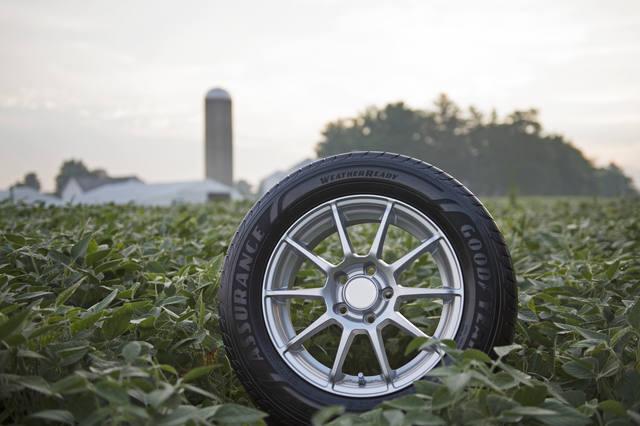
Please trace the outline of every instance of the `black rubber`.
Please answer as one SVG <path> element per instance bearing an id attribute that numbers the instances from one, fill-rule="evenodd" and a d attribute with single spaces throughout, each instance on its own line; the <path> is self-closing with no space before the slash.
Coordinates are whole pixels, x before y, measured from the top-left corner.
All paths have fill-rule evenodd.
<path id="1" fill-rule="evenodd" d="M 219 298 L 220 325 L 228 357 L 240 380 L 258 407 L 269 413 L 269 424 L 308 425 L 311 415 L 325 405 L 344 405 L 349 411 L 358 412 L 371 409 L 384 400 L 413 391 L 413 386 L 386 397 L 364 398 L 347 398 L 322 391 L 301 378 L 288 367 L 273 347 L 263 320 L 261 296 L 263 274 L 272 251 L 282 235 L 305 212 L 330 199 L 351 194 L 372 194 L 390 196 L 421 210 L 442 229 L 453 246 L 463 270 L 465 300 L 462 322 L 455 339 L 460 348 L 476 348 L 489 353 L 494 346 L 509 344 L 513 339 L 517 305 L 515 277 L 507 247 L 493 219 L 476 197 L 459 182 L 441 170 L 422 161 L 401 155 L 378 152 L 355 152 L 322 159 L 292 173 L 261 198 L 247 214 L 237 230 L 228 251 L 223 268 Z"/>

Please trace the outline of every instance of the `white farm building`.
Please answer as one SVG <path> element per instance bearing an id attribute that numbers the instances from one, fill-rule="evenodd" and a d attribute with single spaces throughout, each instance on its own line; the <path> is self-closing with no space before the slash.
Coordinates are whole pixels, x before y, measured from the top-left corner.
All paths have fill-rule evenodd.
<path id="1" fill-rule="evenodd" d="M 42 204 L 46 206 L 57 205 L 61 205 L 64 203 L 60 199 L 52 195 L 42 193 L 35 189 L 29 187 L 22 186 L 16 187 L 6 190 L 0 190 L 0 201 L 9 200 L 15 203 L 36 204 Z"/>
<path id="2" fill-rule="evenodd" d="M 109 203 L 120 204 L 134 203 L 139 205 L 158 206 L 166 206 L 174 204 L 182 204 L 203 203 L 210 201 L 225 199 L 237 199 L 241 198 L 240 194 L 234 189 L 210 179 L 198 181 L 175 182 L 165 183 L 146 183 L 135 180 L 129 180 L 124 182 L 107 184 L 82 194 L 72 200 L 72 204 L 105 204 Z"/>

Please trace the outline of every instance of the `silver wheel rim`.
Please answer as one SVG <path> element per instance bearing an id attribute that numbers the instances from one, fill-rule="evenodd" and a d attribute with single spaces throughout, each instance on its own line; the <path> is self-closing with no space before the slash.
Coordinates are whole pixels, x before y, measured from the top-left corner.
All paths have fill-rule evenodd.
<path id="1" fill-rule="evenodd" d="M 390 324 L 413 336 L 454 339 L 461 321 L 464 299 L 462 272 L 453 248 L 441 229 L 423 213 L 400 201 L 387 197 L 368 195 L 352 195 L 331 200 L 307 212 L 286 231 L 276 246 L 269 260 L 264 278 L 262 295 L 264 320 L 272 343 L 283 360 L 303 379 L 324 391 L 348 397 L 368 397 L 384 395 L 401 390 L 421 378 L 438 364 L 443 355 L 439 350 L 425 349 L 401 367 L 392 369 L 387 358 L 382 330 Z M 398 311 L 403 300 L 430 298 L 442 300 L 441 314 L 433 336 L 428 336 Z M 379 375 L 344 374 L 342 368 L 354 338 L 360 334 L 368 336 L 380 370 Z M 438 288 L 408 287 L 397 282 L 402 272 L 425 253 L 430 253 L 437 266 L 442 286 Z M 310 339 L 334 324 L 342 330 L 332 367 L 328 367 L 316 359 L 304 346 Z M 387 263 L 381 258 L 389 224 L 402 229 L 421 242 L 394 262 Z M 291 319 L 290 302 L 294 298 L 324 300 L 326 311 L 297 334 Z M 376 222 L 380 224 L 367 254 L 355 254 L 346 228 L 353 225 Z M 324 274 L 324 282 L 316 288 L 292 288 L 291 284 L 303 261 L 309 261 Z M 331 263 L 312 251 L 320 242 L 337 232 L 343 254 L 341 262 Z"/>

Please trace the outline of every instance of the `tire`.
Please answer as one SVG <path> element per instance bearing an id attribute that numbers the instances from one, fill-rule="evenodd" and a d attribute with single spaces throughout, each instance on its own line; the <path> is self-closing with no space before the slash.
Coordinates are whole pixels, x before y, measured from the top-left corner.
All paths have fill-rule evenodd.
<path id="1" fill-rule="evenodd" d="M 269 424 L 307 425 L 315 411 L 327 405 L 344 405 L 349 412 L 361 412 L 371 409 L 383 401 L 414 391 L 411 384 L 395 387 L 393 380 L 404 375 L 392 370 L 393 379 L 385 376 L 382 360 L 379 367 L 381 376 L 370 379 L 372 389 L 386 385 L 391 391 L 366 394 L 370 382 L 353 387 L 351 376 L 341 375 L 346 391 L 336 392 L 319 386 L 300 373 L 306 364 L 298 358 L 309 354 L 301 344 L 286 350 L 276 347 L 279 330 L 268 318 L 281 318 L 271 314 L 289 304 L 273 302 L 266 294 L 283 289 L 264 290 L 270 281 L 265 273 L 289 248 L 299 256 L 302 251 L 282 242 L 284 234 L 293 235 L 292 226 L 313 212 L 332 202 L 344 210 L 352 196 L 374 209 L 379 199 L 401 211 L 395 215 L 397 221 L 405 214 L 422 224 L 425 216 L 443 235 L 436 252 L 452 267 L 451 277 L 459 270 L 461 281 L 460 288 L 451 288 L 453 302 L 441 306 L 454 306 L 459 299 L 458 321 L 453 338 L 459 348 L 474 348 L 490 353 L 494 346 L 509 344 L 513 339 L 516 314 L 516 285 L 509 253 L 496 224 L 477 198 L 459 182 L 444 172 L 422 161 L 400 155 L 380 152 L 353 152 L 319 160 L 292 173 L 261 198 L 248 213 L 239 227 L 228 250 L 223 269 L 219 297 L 220 324 L 228 357 L 241 382 L 258 407 L 269 413 Z M 349 305 L 349 315 L 358 315 L 363 306 L 364 295 L 372 286 L 365 278 L 349 276 L 344 291 L 336 293 Z M 386 302 L 378 295 L 371 310 Z M 356 280 L 366 291 L 356 293 Z M 422 372 L 423 364 L 416 364 L 415 372 Z M 382 280 L 373 277 L 373 288 Z"/>

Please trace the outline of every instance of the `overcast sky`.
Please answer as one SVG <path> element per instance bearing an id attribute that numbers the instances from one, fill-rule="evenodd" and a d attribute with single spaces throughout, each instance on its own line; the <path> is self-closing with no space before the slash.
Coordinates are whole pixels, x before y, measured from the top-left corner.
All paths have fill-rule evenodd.
<path id="1" fill-rule="evenodd" d="M 48 1 L 1 0 L 0 5 L 0 189 L 11 184 L 28 171 L 36 170 L 46 190 L 53 190 L 53 179 L 63 159 L 80 158 L 91 168 L 102 167 L 114 175 L 135 174 L 148 181 L 199 179 L 203 177 L 203 95 L 212 86 L 226 87 L 234 99 L 235 177 L 255 183 L 275 169 L 283 169 L 312 154 L 323 127 L 331 119 L 352 116 L 368 106 L 403 100 L 413 107 L 429 107 L 438 93 L 446 92 L 457 103 L 505 113 L 515 108 L 539 107 L 546 130 L 563 133 L 600 166 L 614 160 L 640 184 L 640 1 L 400 1 L 187 1 Z"/>

